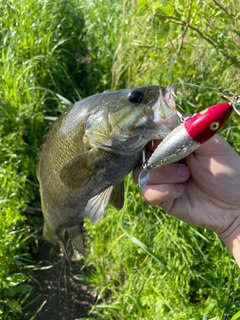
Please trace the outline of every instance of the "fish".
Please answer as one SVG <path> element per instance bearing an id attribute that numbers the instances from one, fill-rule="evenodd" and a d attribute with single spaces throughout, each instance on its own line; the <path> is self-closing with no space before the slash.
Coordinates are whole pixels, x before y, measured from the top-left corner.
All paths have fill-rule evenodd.
<path id="1" fill-rule="evenodd" d="M 222 128 L 229 118 L 233 110 L 232 102 L 227 102 L 225 103 L 221 103 L 210 107 L 192 116 L 187 116 L 185 121 L 184 121 L 166 136 L 154 151 L 149 160 L 143 163 L 143 169 L 140 173 L 138 180 L 138 183 L 141 188 L 147 184 L 149 180 L 149 170 L 179 161 L 189 155 L 197 149 L 200 145 L 208 140 L 212 137 Z"/>
<path id="2" fill-rule="evenodd" d="M 84 218 L 88 217 L 93 224 L 101 219 L 108 203 L 112 204 L 118 211 L 124 206 L 124 188 L 123 181 L 127 174 L 131 172 L 138 163 L 146 144 L 154 139 L 162 139 L 177 126 L 181 123 L 176 110 L 175 98 L 177 87 L 173 85 L 168 87 L 158 86 L 144 86 L 132 89 L 124 89 L 116 91 L 96 94 L 77 102 L 63 113 L 53 124 L 44 138 L 39 151 L 39 157 L 37 167 L 37 175 L 39 182 L 42 209 L 44 218 L 43 234 L 45 239 L 54 244 L 58 244 L 68 257 L 69 246 L 73 245 L 81 254 L 84 250 L 83 228 Z"/>

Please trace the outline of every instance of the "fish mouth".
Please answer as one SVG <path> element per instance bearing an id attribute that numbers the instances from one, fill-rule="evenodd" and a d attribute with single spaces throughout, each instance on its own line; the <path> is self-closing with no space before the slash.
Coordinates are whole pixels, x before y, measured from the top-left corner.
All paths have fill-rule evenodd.
<path id="1" fill-rule="evenodd" d="M 157 100 L 153 106 L 152 109 L 154 113 L 154 122 L 158 123 L 157 122 L 164 119 L 167 119 L 176 113 L 176 101 L 175 103 L 177 89 L 176 85 L 170 85 L 172 86 L 162 87 L 159 90 L 159 96 Z"/>

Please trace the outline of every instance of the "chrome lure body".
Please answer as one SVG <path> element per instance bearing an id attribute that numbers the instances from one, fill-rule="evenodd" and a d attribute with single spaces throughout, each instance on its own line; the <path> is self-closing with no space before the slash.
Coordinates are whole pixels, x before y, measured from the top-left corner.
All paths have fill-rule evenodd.
<path id="1" fill-rule="evenodd" d="M 139 184 L 141 188 L 146 185 L 149 179 L 149 170 L 169 164 L 180 160 L 191 154 L 194 151 L 203 143 L 210 139 L 213 136 L 221 129 L 231 115 L 233 109 L 231 103 L 227 102 L 212 106 L 194 115 L 181 124 L 168 134 L 159 145 L 147 162 L 143 163 L 143 170 L 139 176 Z"/>

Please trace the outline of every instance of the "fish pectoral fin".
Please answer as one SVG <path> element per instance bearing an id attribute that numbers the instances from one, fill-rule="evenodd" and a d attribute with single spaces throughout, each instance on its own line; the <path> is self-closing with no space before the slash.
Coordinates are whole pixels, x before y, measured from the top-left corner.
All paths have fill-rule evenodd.
<path id="1" fill-rule="evenodd" d="M 78 225 L 67 229 L 67 232 L 70 239 L 75 248 L 77 249 L 79 253 L 83 254 L 84 250 L 83 232 L 83 229 L 81 225 Z"/>
<path id="2" fill-rule="evenodd" d="M 77 187 L 85 181 L 89 180 L 89 163 L 91 162 L 91 158 L 90 153 L 93 151 L 88 151 L 88 152 L 80 154 L 64 165 L 60 172 L 60 178 L 63 183 L 67 186 L 71 188 L 75 188 Z"/>
<path id="3" fill-rule="evenodd" d="M 92 224 L 100 220 L 102 217 L 104 213 L 106 207 L 108 203 L 112 192 L 114 187 L 112 186 L 109 187 L 109 188 L 105 190 L 101 193 L 95 196 L 89 200 L 85 208 L 85 212 L 89 219 Z"/>
<path id="4" fill-rule="evenodd" d="M 122 209 L 122 208 L 124 204 L 124 184 L 122 180 L 120 183 L 115 186 L 114 187 L 110 197 L 109 203 L 111 204 L 118 210 Z"/>

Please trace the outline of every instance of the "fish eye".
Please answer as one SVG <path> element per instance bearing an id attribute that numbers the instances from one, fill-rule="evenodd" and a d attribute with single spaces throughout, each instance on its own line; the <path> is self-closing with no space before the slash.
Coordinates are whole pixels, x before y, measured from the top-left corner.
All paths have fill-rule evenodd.
<path id="1" fill-rule="evenodd" d="M 129 101 L 134 103 L 138 103 L 142 102 L 143 98 L 143 94 L 142 92 L 137 90 L 134 90 L 130 92 L 128 97 Z"/>
<path id="2" fill-rule="evenodd" d="M 210 126 L 210 129 L 214 131 L 216 131 L 219 127 L 219 122 L 212 122 Z"/>

